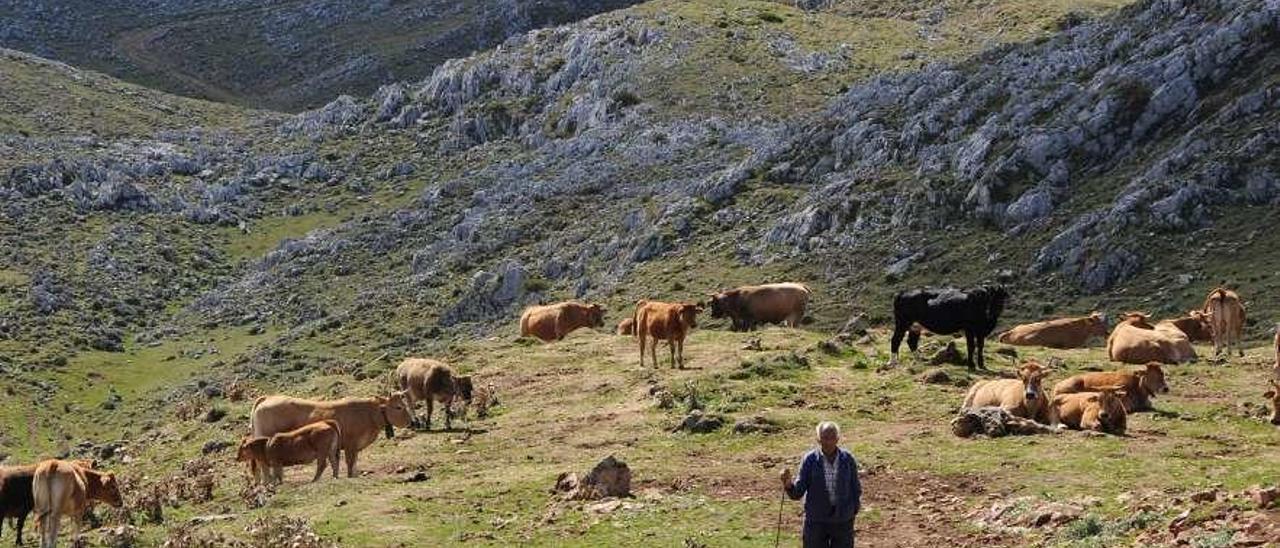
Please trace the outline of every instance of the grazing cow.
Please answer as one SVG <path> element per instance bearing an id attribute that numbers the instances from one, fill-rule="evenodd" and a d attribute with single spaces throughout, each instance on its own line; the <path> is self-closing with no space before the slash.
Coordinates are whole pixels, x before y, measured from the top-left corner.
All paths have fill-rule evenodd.
<path id="1" fill-rule="evenodd" d="M 473 398 L 473 385 L 471 377 L 456 375 L 451 368 L 439 361 L 422 358 L 407 358 L 397 367 L 396 376 L 400 387 L 408 395 L 408 404 L 411 415 L 416 415 L 416 402 L 425 400 L 427 408 L 426 427 L 429 431 L 434 402 L 442 402 L 446 414 L 445 429 L 451 429 L 452 404 L 456 398 L 460 398 L 469 406 Z"/>
<path id="2" fill-rule="evenodd" d="M 972 386 L 966 395 L 962 408 L 967 409 L 982 407 L 1000 407 L 1014 416 L 1047 423 L 1047 398 L 1041 385 L 1043 379 L 1050 371 L 1037 362 L 1028 360 L 1018 371 L 1018 379 L 1000 379 L 980 381 Z"/>
<path id="3" fill-rule="evenodd" d="M 807 287 L 798 283 L 778 283 L 753 286 L 745 286 L 710 295 L 709 306 L 712 318 L 729 317 L 732 322 L 732 331 L 748 331 L 754 329 L 759 323 L 782 323 L 793 328 L 798 326 L 804 315 L 811 293 Z"/>
<path id="4" fill-rule="evenodd" d="M 1087 392 L 1096 392 L 1108 387 L 1118 387 L 1123 390 L 1123 402 L 1128 413 L 1152 410 L 1151 399 L 1162 393 L 1168 393 L 1169 389 L 1163 372 L 1159 363 L 1151 362 L 1141 369 L 1125 371 L 1092 372 L 1072 376 L 1056 384 L 1053 388 L 1054 395 Z"/>
<path id="5" fill-rule="evenodd" d="M 997 340 L 1001 343 L 1024 346 L 1041 346 L 1060 349 L 1075 348 L 1084 348 L 1093 337 L 1106 338 L 1108 331 L 1104 316 L 1099 312 L 1093 312 L 1089 316 L 1073 318 L 1065 318 L 1020 325 L 1000 334 Z"/>
<path id="6" fill-rule="evenodd" d="M 28 466 L 0 467 L 0 534 L 2 534 L 4 520 L 11 517 L 15 519 L 17 535 L 16 540 L 17 545 L 22 545 L 22 534 L 26 518 L 33 508 L 32 482 L 36 466 Z"/>
<path id="7" fill-rule="evenodd" d="M 261 482 L 283 483 L 283 467 L 315 462 L 316 470 L 312 482 L 321 478 L 327 463 L 331 468 L 333 477 L 338 478 L 341 435 L 338 423 L 331 419 L 302 426 L 297 429 L 267 437 L 246 436 L 242 441 L 237 454 L 237 461 L 248 462 L 253 477 Z"/>
<path id="8" fill-rule="evenodd" d="M 616 329 L 616 333 L 619 335 L 631 336 L 635 334 L 635 319 L 633 318 L 626 318 L 620 321 Z"/>
<path id="9" fill-rule="evenodd" d="M 1124 397 L 1118 387 L 1111 387 L 1095 392 L 1085 392 L 1055 395 L 1050 404 L 1050 424 L 1055 427 L 1060 425 L 1068 428 L 1098 431 L 1118 435 L 1124 435 L 1127 425 L 1127 414 L 1123 401 Z"/>
<path id="10" fill-rule="evenodd" d="M 649 353 L 653 359 L 654 368 L 658 367 L 656 348 L 659 341 L 664 340 L 669 343 L 673 367 L 682 368 L 684 363 L 683 352 L 684 341 L 689 332 L 696 327 L 696 317 L 703 309 L 702 305 L 689 302 L 671 303 L 641 300 L 637 302 L 635 314 L 635 325 L 641 356 L 641 368 L 644 364 L 646 343 L 649 343 Z"/>
<path id="11" fill-rule="evenodd" d="M 898 353 L 903 336 L 909 332 L 908 345 L 913 353 L 918 353 L 919 331 L 912 329 L 913 324 L 918 324 L 932 332 L 940 334 L 952 334 L 960 331 L 964 332 L 968 354 L 967 365 L 972 371 L 976 367 L 986 369 L 983 354 L 985 337 L 993 331 L 1008 299 L 1008 292 L 1002 286 L 983 286 L 964 291 L 953 289 L 922 289 L 898 293 L 894 300 L 894 333 L 891 340 L 891 351 L 890 368 L 898 364 Z"/>
<path id="12" fill-rule="evenodd" d="M 1212 332 L 1211 315 L 1205 312 L 1198 310 L 1193 310 L 1188 312 L 1187 316 L 1164 320 L 1170 322 L 1185 334 L 1191 342 L 1211 342 L 1213 339 Z"/>
<path id="13" fill-rule="evenodd" d="M 1203 311 L 1209 315 L 1212 328 L 1215 355 L 1220 354 L 1225 348 L 1227 355 L 1231 355 L 1231 348 L 1235 347 L 1240 357 L 1244 355 L 1241 345 L 1242 332 L 1245 320 L 1245 309 L 1239 296 L 1236 292 L 1219 287 L 1210 292 L 1203 305 Z"/>
<path id="14" fill-rule="evenodd" d="M 75 462 L 58 460 L 48 460 L 36 465 L 32 481 L 33 507 L 41 536 L 41 548 L 52 548 L 56 545 L 61 519 L 64 515 L 72 517 L 75 524 L 75 537 L 81 533 L 83 516 L 91 504 L 96 501 L 103 502 L 117 508 L 123 505 L 118 483 L 114 474 L 87 468 Z"/>
<path id="15" fill-rule="evenodd" d="M 522 337 L 532 335 L 545 342 L 562 340 L 567 334 L 581 327 L 603 328 L 604 309 L 598 304 L 586 304 L 574 301 L 568 301 L 550 305 L 532 306 L 527 308 L 522 312 L 520 324 Z"/>
<path id="16" fill-rule="evenodd" d="M 1153 326 L 1149 323 L 1149 316 L 1141 313 L 1133 312 L 1120 315 L 1120 320 L 1108 338 L 1107 345 L 1109 360 L 1140 365 L 1152 362 L 1175 364 L 1196 361 L 1196 354 L 1187 336 L 1170 322 L 1165 321 Z"/>
<path id="17" fill-rule="evenodd" d="M 376 440 L 379 430 L 383 431 L 388 439 L 394 436 L 393 427 L 405 428 L 411 424 L 411 416 L 406 402 L 407 396 L 402 392 L 396 392 L 387 397 L 349 398 L 330 401 L 317 401 L 278 395 L 261 397 L 254 404 L 250 419 L 252 435 L 256 437 L 266 437 L 293 430 L 305 425 L 331 419 L 338 423 L 341 434 L 341 444 L 346 460 L 348 476 L 354 477 L 358 453 Z"/>
<path id="18" fill-rule="evenodd" d="M 1272 412 L 1269 421 L 1274 425 L 1280 425 L 1280 384 L 1274 379 L 1269 380 L 1270 389 L 1262 395 L 1269 400 L 1272 408 Z"/>

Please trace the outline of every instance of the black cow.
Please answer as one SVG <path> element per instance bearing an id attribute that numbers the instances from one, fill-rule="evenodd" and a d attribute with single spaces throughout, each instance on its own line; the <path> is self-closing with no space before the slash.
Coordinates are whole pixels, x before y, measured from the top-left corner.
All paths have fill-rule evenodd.
<path id="1" fill-rule="evenodd" d="M 16 467 L 0 468 L 0 533 L 2 533 L 4 519 L 12 517 L 16 519 L 17 545 L 22 545 L 22 533 L 25 520 L 34 507 L 32 485 L 35 466 Z"/>
<path id="2" fill-rule="evenodd" d="M 968 354 L 967 365 L 971 370 L 975 368 L 975 350 L 977 358 L 976 367 L 985 369 L 983 353 L 984 339 L 994 330 L 1008 298 L 1008 293 L 1003 287 L 998 286 L 983 286 L 964 291 L 953 289 L 922 289 L 903 292 L 896 295 L 894 301 L 895 328 L 891 343 L 891 367 L 897 364 L 899 348 L 903 336 L 909 331 L 908 344 L 913 353 L 918 351 L 920 332 L 912 328 L 913 324 L 918 324 L 937 334 L 952 334 L 962 330 L 965 335 Z"/>

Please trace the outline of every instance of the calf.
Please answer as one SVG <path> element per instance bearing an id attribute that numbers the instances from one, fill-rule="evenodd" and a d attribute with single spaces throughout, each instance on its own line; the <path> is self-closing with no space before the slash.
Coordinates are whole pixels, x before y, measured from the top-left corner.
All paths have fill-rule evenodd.
<path id="1" fill-rule="evenodd" d="M 1164 320 L 1171 323 L 1184 333 L 1192 343 L 1199 342 L 1212 342 L 1213 338 L 1212 333 L 1211 314 L 1198 310 L 1191 310 L 1186 316 Z"/>
<path id="2" fill-rule="evenodd" d="M 346 458 L 348 477 L 354 477 L 359 452 L 376 441 L 379 431 L 383 432 L 389 440 L 394 436 L 393 426 L 402 428 L 410 426 L 412 418 L 406 402 L 408 397 L 404 392 L 396 392 L 387 397 L 347 398 L 331 401 L 317 401 L 278 395 L 260 397 L 255 403 L 250 415 L 250 424 L 252 435 L 258 437 L 268 437 L 275 434 L 290 431 L 312 423 L 328 420 L 335 420 L 340 425 L 342 450 Z"/>
<path id="3" fill-rule="evenodd" d="M 1269 400 L 1271 404 L 1272 410 L 1271 416 L 1269 420 L 1273 425 L 1280 425 L 1280 384 L 1274 379 L 1270 379 L 1269 384 L 1271 388 L 1263 394 L 1263 397 Z"/>
<path id="4" fill-rule="evenodd" d="M 617 324 L 616 333 L 619 335 L 632 336 L 635 332 L 635 322 L 634 318 L 625 318 Z"/>
<path id="5" fill-rule="evenodd" d="M 1001 379 L 980 381 L 972 386 L 966 395 L 962 408 L 967 409 L 982 407 L 1000 407 L 1014 416 L 1044 422 L 1048 421 L 1046 396 L 1041 386 L 1043 377 L 1050 371 L 1034 361 L 1028 361 L 1018 370 L 1018 379 Z"/>
<path id="6" fill-rule="evenodd" d="M 641 356 L 641 366 L 643 368 L 646 344 L 649 343 L 649 353 L 653 359 L 654 368 L 658 367 L 656 355 L 656 348 L 659 341 L 664 340 L 670 344 L 671 359 L 674 367 L 682 368 L 684 363 L 683 352 L 684 341 L 690 331 L 696 327 L 696 317 L 703 309 L 702 305 L 687 302 L 675 303 L 642 300 L 637 302 L 635 317 L 635 325 Z"/>
<path id="7" fill-rule="evenodd" d="M 1055 426 L 1096 431 L 1119 435 L 1124 435 L 1127 425 L 1127 415 L 1123 401 L 1123 395 L 1118 387 L 1111 387 L 1097 392 L 1085 392 L 1055 395 L 1049 407 L 1050 425 Z"/>
<path id="8" fill-rule="evenodd" d="M 1107 334 L 1107 326 L 1103 315 L 1097 311 L 1088 316 L 1075 318 L 1065 318 L 1020 325 L 1000 334 L 997 339 L 1001 343 L 1026 346 L 1041 346 L 1061 349 L 1086 347 L 1093 337 L 1105 338 Z"/>
<path id="9" fill-rule="evenodd" d="M 94 501 L 104 502 L 114 507 L 122 507 L 122 500 L 114 474 L 94 470 L 69 461 L 47 460 L 36 466 L 32 482 L 33 508 L 41 535 L 41 548 L 52 548 L 56 545 L 61 519 L 64 515 L 71 516 L 75 524 L 75 537 L 80 534 L 84 513 Z"/>
<path id="10" fill-rule="evenodd" d="M 315 462 L 316 470 L 312 482 L 321 478 L 327 464 L 331 466 L 333 478 L 338 478 L 341 435 L 338 423 L 333 420 L 326 420 L 309 424 L 294 430 L 265 437 L 246 436 L 242 441 L 237 454 L 237 460 L 248 463 L 252 476 L 257 481 L 283 483 L 283 467 Z"/>
<path id="11" fill-rule="evenodd" d="M 1127 412 L 1150 411 L 1152 408 L 1150 399 L 1161 393 L 1168 393 L 1169 389 L 1160 363 L 1150 362 L 1141 369 L 1128 371 L 1091 372 L 1073 376 L 1056 384 L 1053 388 L 1054 395 L 1087 392 L 1097 392 L 1107 387 L 1120 387 L 1124 395 L 1122 399 Z"/>
<path id="12" fill-rule="evenodd" d="M 893 305 L 895 326 L 891 342 L 891 358 L 888 365 L 893 368 L 898 362 L 898 353 L 903 336 L 909 332 L 908 345 L 914 354 L 918 351 L 920 332 L 912 329 L 913 324 L 919 324 L 933 333 L 948 334 L 964 331 L 968 353 L 967 362 L 969 369 L 985 368 L 983 352 L 985 338 L 993 331 L 1008 299 L 1008 292 L 1002 286 L 983 286 L 963 291 L 952 289 L 922 289 L 896 294 Z"/>
<path id="13" fill-rule="evenodd" d="M 396 374 L 401 388 L 408 396 L 408 403 L 411 414 L 416 412 L 416 402 L 425 400 L 427 407 L 426 429 L 430 429 L 434 402 L 442 402 L 446 414 L 445 429 L 451 428 L 451 421 L 453 414 L 452 405 L 455 399 L 461 399 L 469 406 L 473 398 L 473 385 L 471 377 L 456 375 L 450 367 L 439 361 L 423 358 L 407 358 L 397 368 Z"/>

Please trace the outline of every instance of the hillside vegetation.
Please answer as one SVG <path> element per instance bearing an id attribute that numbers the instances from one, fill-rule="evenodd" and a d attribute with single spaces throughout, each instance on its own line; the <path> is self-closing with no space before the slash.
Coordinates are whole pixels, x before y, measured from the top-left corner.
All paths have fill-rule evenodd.
<path id="1" fill-rule="evenodd" d="M 820 417 L 839 420 L 867 471 L 869 503 L 858 530 L 870 545 L 1172 543 L 1168 524 L 1185 509 L 1183 538 L 1210 544 L 1272 528 L 1272 512 L 1247 513 L 1241 491 L 1268 478 L 1273 431 L 1243 399 L 1260 404 L 1277 287 L 1277 75 L 1279 12 L 1270 2 L 1054 1 L 840 3 L 807 12 L 786 1 L 655 0 L 559 27 L 517 26 L 491 50 L 438 63 L 428 77 L 378 87 L 302 86 L 332 101 L 293 116 L 175 97 L 18 52 L 0 55 L 0 169 L 0 426 L 0 461 L 95 454 L 129 478 L 130 512 L 104 515 L 108 524 L 132 523 L 144 545 L 224 534 L 243 539 L 268 534 L 260 519 L 284 515 L 342 545 L 465 541 L 495 544 L 769 544 L 777 513 L 776 468 L 796 463 Z M 882 373 L 886 335 L 826 342 L 855 313 L 884 323 L 892 293 L 906 286 L 1004 282 L 1014 296 L 1000 326 L 1052 316 L 1141 309 L 1162 318 L 1195 308 L 1216 284 L 1238 288 L 1249 307 L 1249 357 L 1169 368 L 1174 394 L 1154 413 L 1133 417 L 1130 437 L 953 438 L 946 424 L 973 376 L 947 367 L 954 384 L 920 384 L 921 365 Z M 383 392 L 388 370 L 409 355 L 439 356 L 493 385 L 501 403 L 467 432 L 405 432 L 374 445 L 362 477 L 300 486 L 301 470 L 274 494 L 245 488 L 226 444 L 239 439 L 254 395 L 280 391 L 323 398 Z M 691 370 L 640 369 L 631 340 L 588 330 L 546 347 L 515 339 L 515 318 L 524 305 L 570 297 L 605 303 L 613 325 L 641 298 L 697 300 L 719 288 L 771 280 L 802 280 L 816 291 L 804 328 L 742 335 L 704 317 L 690 342 Z M 634 468 L 637 498 L 603 506 L 564 501 L 548 493 L 560 472 L 583 472 L 612 452 Z M 234 93 L 213 98 L 273 97 L 249 75 L 217 72 L 227 55 L 167 50 L 157 78 L 181 78 L 168 68 L 199 57 Z M 691 395 L 729 424 L 713 434 L 674 433 Z M 1021 353 L 1065 360 L 1053 377 L 1103 365 L 1103 350 Z M 328 21 L 354 37 L 413 2 L 374 6 L 365 19 Z M 778 425 L 774 434 L 731 435 L 733 421 L 759 414 Z M 176 30 L 204 6 L 154 12 Z M 1027 527 L 1042 510 L 1074 513 L 1058 527 Z M 210 19 L 232 24 L 242 9 L 232 1 Z M 1191 503 L 1187 494 L 1213 487 L 1222 498 Z M 442 34 L 406 19 L 405 25 L 434 39 Z M 763 351 L 745 349 L 750 336 L 761 336 Z M 992 355 L 999 372 L 1015 362 Z"/>

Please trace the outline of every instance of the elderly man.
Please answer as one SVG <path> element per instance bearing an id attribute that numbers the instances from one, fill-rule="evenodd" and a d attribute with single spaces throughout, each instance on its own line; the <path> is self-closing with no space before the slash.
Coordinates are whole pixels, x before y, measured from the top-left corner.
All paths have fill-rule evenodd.
<path id="1" fill-rule="evenodd" d="M 802 536 L 804 548 L 829 547 L 852 547 L 854 543 L 854 532 L 853 521 L 860 508 L 861 488 L 855 459 L 849 452 L 838 447 L 839 437 L 839 426 L 832 422 L 822 422 L 817 427 L 817 441 L 819 446 L 804 457 L 798 475 L 793 479 L 788 468 L 782 471 L 781 478 L 785 492 L 793 501 L 804 497 L 805 517 Z"/>

